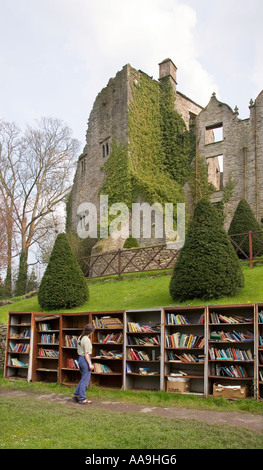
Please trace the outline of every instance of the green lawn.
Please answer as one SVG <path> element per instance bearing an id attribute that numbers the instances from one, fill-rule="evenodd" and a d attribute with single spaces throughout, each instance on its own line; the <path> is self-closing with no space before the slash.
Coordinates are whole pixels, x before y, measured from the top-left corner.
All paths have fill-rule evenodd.
<path id="1" fill-rule="evenodd" d="M 82 306 L 73 310 L 77 312 L 118 310 L 150 308 L 157 307 L 175 305 L 190 305 L 223 304 L 242 304 L 263 302 L 263 266 L 257 266 L 251 269 L 248 265 L 243 265 L 243 269 L 245 280 L 245 286 L 236 296 L 217 299 L 212 299 L 208 302 L 199 299 L 182 303 L 173 301 L 169 294 L 169 285 L 171 274 L 168 275 L 131 277 L 120 281 L 109 279 L 102 281 L 88 281 L 90 293 L 90 300 Z M 37 297 L 33 297 L 32 299 L 20 300 L 11 305 L 0 307 L 0 322 L 7 322 L 8 314 L 9 311 L 42 311 L 38 303 Z"/>

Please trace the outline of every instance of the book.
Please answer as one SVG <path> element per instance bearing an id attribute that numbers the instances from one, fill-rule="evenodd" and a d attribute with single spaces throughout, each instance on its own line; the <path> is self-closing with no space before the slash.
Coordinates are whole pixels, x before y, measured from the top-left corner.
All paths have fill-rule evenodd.
<path id="1" fill-rule="evenodd" d="M 53 349 L 47 349 L 39 348 L 38 352 L 38 356 L 40 357 L 51 358 L 58 358 L 59 356 L 59 351 L 57 351 Z"/>
<path id="2" fill-rule="evenodd" d="M 123 328 L 123 324 L 121 320 L 120 319 L 115 317 L 107 316 L 100 317 L 100 318 L 96 316 L 92 321 L 95 328 L 108 329 L 114 329 Z"/>

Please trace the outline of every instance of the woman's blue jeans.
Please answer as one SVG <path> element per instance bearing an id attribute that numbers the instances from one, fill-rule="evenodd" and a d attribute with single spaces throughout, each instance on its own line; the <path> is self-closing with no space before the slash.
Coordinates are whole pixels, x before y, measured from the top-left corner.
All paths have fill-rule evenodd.
<path id="1" fill-rule="evenodd" d="M 76 389 L 74 394 L 75 396 L 79 396 L 79 401 L 85 400 L 86 398 L 86 393 L 89 383 L 91 375 L 91 371 L 87 362 L 85 356 L 79 356 L 79 367 L 81 375 L 81 379 Z"/>

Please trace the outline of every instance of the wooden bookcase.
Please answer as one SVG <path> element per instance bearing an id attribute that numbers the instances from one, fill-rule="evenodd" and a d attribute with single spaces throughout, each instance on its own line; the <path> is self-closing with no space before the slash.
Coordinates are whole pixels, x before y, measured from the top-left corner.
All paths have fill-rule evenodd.
<path id="1" fill-rule="evenodd" d="M 237 386 L 248 386 L 248 396 L 256 396 L 256 380 L 255 361 L 257 345 L 255 339 L 256 312 L 255 305 L 224 305 L 218 306 L 208 306 L 208 329 L 207 333 L 208 341 L 208 394 L 213 394 L 213 384 Z"/>
<path id="2" fill-rule="evenodd" d="M 20 379 L 30 381 L 32 377 L 32 349 L 34 328 L 33 321 L 34 314 L 31 312 L 10 312 L 9 314 L 7 334 L 6 350 L 5 365 L 5 379 Z"/>
<path id="3" fill-rule="evenodd" d="M 206 355 L 205 330 L 206 311 L 205 307 L 177 307 L 169 308 L 164 308 L 165 324 L 165 342 L 164 365 L 164 390 L 179 389 L 183 393 L 190 393 L 206 395 L 205 381 Z"/>
<path id="4" fill-rule="evenodd" d="M 59 349 L 60 327 L 60 315 L 46 315 L 35 316 L 34 321 L 35 328 L 34 329 L 33 363 L 32 374 L 32 381 L 51 382 L 58 382 L 59 366 Z"/>
<path id="5" fill-rule="evenodd" d="M 125 331 L 124 340 L 124 349 L 125 353 L 124 364 L 124 389 L 143 389 L 158 390 L 163 389 L 163 309 L 144 309 L 142 310 L 129 310 L 125 312 L 124 331 Z"/>
<path id="6" fill-rule="evenodd" d="M 8 379 L 20 379 L 28 381 L 59 382 L 64 385 L 76 386 L 80 379 L 76 341 L 87 323 L 93 322 L 96 330 L 92 336 L 92 361 L 96 368 L 91 377 L 91 385 L 128 389 L 164 390 L 173 391 L 176 387 L 171 386 L 171 382 L 187 382 L 188 388 L 181 387 L 181 393 L 201 394 L 206 397 L 213 394 L 214 385 L 220 384 L 224 386 L 247 386 L 248 396 L 263 399 L 263 303 L 239 305 L 210 305 L 206 307 L 176 307 L 106 312 L 60 313 L 52 314 L 33 312 L 10 312 L 8 320 L 6 353 L 4 375 Z"/>
<path id="7" fill-rule="evenodd" d="M 76 386 L 80 379 L 80 374 L 77 362 L 78 358 L 76 340 L 82 332 L 86 324 L 91 322 L 91 317 L 89 313 L 85 312 L 86 313 L 69 313 L 61 314 L 60 331 L 60 348 L 59 371 L 59 380 L 63 385 L 70 386 Z"/>
<path id="8" fill-rule="evenodd" d="M 258 398 L 262 399 L 263 397 L 263 303 L 257 305 L 257 320 L 258 324 L 257 325 L 258 329 L 257 340 L 258 347 L 257 368 L 258 390 Z"/>
<path id="9" fill-rule="evenodd" d="M 96 328 L 92 338 L 93 351 L 92 356 L 92 362 L 95 367 L 94 371 L 92 373 L 92 384 L 109 388 L 122 388 L 123 384 L 123 339 L 124 333 L 123 326 L 123 317 L 124 311 L 115 311 L 111 312 L 95 312 L 91 313 L 91 320 Z"/>

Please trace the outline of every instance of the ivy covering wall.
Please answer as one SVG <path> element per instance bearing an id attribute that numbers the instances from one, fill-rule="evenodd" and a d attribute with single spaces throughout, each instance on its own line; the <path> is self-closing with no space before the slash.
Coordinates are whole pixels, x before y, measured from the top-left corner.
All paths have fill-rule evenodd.
<path id="1" fill-rule="evenodd" d="M 130 209 L 133 202 L 136 202 L 138 196 L 141 196 L 142 200 L 151 204 L 158 202 L 163 205 L 167 202 L 177 203 L 185 201 L 183 187 L 189 175 L 191 156 L 191 137 L 182 118 L 174 108 L 175 95 L 169 81 L 157 82 L 141 71 L 140 77 L 132 87 L 132 100 L 129 106 L 128 113 L 129 145 L 114 141 L 112 146 L 111 153 L 103 168 L 106 178 L 100 193 L 109 195 L 109 205 L 118 202 L 124 202 Z"/>

